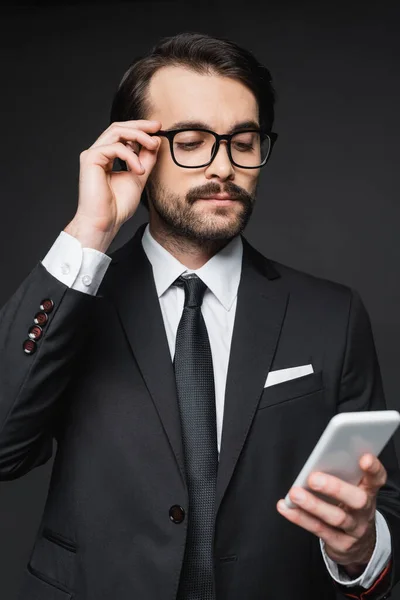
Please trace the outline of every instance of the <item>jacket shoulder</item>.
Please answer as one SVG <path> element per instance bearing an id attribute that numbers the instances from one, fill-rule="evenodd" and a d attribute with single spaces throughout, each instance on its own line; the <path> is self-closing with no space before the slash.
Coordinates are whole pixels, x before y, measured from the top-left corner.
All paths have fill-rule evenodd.
<path id="1" fill-rule="evenodd" d="M 329 304 L 337 302 L 348 304 L 354 295 L 358 296 L 358 292 L 350 286 L 343 283 L 302 270 L 293 267 L 289 265 L 265 256 L 261 252 L 254 248 L 245 240 L 245 246 L 247 249 L 246 255 L 251 256 L 251 260 L 258 270 L 270 279 L 279 279 L 282 286 L 292 293 L 308 298 L 313 302 L 329 301 Z"/>
<path id="2" fill-rule="evenodd" d="M 353 288 L 350 286 L 340 282 L 332 280 L 328 278 L 316 275 L 309 272 L 298 269 L 278 261 L 267 259 L 273 267 L 288 284 L 297 284 L 315 291 L 320 290 L 347 296 L 353 292 Z"/>

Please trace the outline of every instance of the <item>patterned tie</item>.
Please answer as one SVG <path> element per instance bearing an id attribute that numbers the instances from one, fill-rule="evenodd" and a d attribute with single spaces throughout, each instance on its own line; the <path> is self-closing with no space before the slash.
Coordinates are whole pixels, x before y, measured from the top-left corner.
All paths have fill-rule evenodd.
<path id="1" fill-rule="evenodd" d="M 193 274 L 186 277 L 179 277 L 174 284 L 184 287 L 185 295 L 184 308 L 177 332 L 174 365 L 181 420 L 186 473 L 189 495 L 188 532 L 177 600 L 215 600 L 213 565 L 213 541 L 215 493 L 218 459 L 214 379 L 211 350 L 206 327 L 201 311 L 201 306 L 206 286 L 197 275 Z"/>

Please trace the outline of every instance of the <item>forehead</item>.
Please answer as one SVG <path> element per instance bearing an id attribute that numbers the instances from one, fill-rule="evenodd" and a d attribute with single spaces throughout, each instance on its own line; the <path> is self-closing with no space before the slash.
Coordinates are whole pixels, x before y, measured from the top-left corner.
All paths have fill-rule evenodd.
<path id="1" fill-rule="evenodd" d="M 200 74 L 183 67 L 163 67 L 156 72 L 151 80 L 148 91 L 151 108 L 150 114 L 146 118 L 160 120 L 164 130 L 172 126 L 176 122 L 189 120 L 205 122 L 218 133 L 223 133 L 232 127 L 237 123 L 252 120 L 258 122 L 258 106 L 254 94 L 242 83 L 231 78 L 214 74 Z"/>

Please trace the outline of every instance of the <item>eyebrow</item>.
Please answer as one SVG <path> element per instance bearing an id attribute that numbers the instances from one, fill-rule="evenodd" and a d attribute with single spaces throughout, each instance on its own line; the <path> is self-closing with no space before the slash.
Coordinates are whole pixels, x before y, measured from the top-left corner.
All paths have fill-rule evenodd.
<path id="1" fill-rule="evenodd" d="M 185 121 L 180 121 L 176 122 L 166 130 L 169 131 L 175 129 L 204 129 L 211 130 L 211 127 L 206 122 L 194 120 L 187 120 Z M 252 120 L 247 120 L 236 124 L 227 132 L 228 134 L 233 133 L 247 129 L 253 129 L 260 130 L 260 125 L 256 121 Z"/>

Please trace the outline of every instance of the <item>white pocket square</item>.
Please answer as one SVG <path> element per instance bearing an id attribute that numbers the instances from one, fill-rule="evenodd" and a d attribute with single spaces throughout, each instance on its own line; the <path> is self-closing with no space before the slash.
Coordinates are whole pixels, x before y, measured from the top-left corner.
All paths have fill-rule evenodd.
<path id="1" fill-rule="evenodd" d="M 310 374 L 314 372 L 312 365 L 310 364 L 300 366 L 277 370 L 269 372 L 264 387 L 268 387 L 273 385 L 297 378 Z"/>

